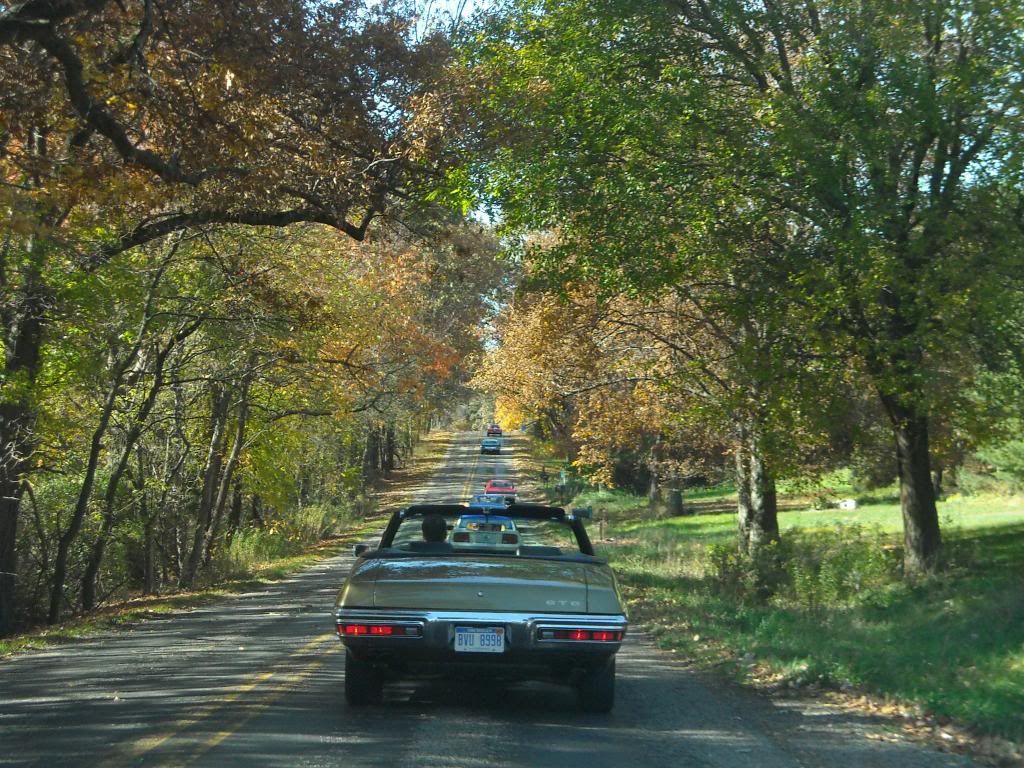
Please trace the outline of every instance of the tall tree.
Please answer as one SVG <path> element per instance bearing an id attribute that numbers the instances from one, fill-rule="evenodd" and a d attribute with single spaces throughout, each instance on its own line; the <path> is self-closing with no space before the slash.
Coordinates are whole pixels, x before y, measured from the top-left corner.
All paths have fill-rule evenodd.
<path id="1" fill-rule="evenodd" d="M 480 100 L 489 185 L 512 225 L 556 229 L 566 246 L 537 259 L 555 282 L 585 275 L 600 288 L 649 292 L 714 272 L 748 294 L 752 319 L 778 313 L 817 355 L 815 366 L 856 371 L 874 388 L 889 418 L 899 470 L 907 574 L 934 569 L 942 546 L 929 464 L 932 423 L 962 405 L 951 371 L 972 371 L 980 337 L 993 338 L 997 313 L 1021 287 L 1020 168 L 1023 91 L 1018 67 L 1024 53 L 1020 0 L 1001 0 L 980 10 L 968 1 L 787 3 L 616 2 L 600 3 L 511 2 L 494 28 L 470 45 L 476 76 L 491 96 Z M 773 222 L 758 247 L 729 247 L 726 237 L 737 222 Z"/>
<path id="2" fill-rule="evenodd" d="M 440 123 L 432 95 L 437 68 L 446 60 L 446 44 L 440 35 L 413 40 L 410 21 L 389 4 L 340 3 L 318 4 L 281 0 L 256 5 L 209 2 L 33 0 L 0 8 L 0 201 L 6 216 L 0 251 L 4 361 L 0 424 L 0 635 L 10 631 L 15 613 L 16 543 L 20 505 L 35 449 L 36 383 L 53 305 L 54 281 L 70 270 L 102 268 L 113 255 L 186 228 L 232 225 L 284 226 L 298 222 L 323 223 L 361 241 L 372 223 L 404 196 L 407 179 L 430 165 Z"/>

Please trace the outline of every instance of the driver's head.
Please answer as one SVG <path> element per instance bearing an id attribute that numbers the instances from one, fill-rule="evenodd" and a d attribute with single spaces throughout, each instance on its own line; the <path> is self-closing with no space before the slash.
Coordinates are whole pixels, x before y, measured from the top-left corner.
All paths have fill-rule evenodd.
<path id="1" fill-rule="evenodd" d="M 434 513 L 424 516 L 422 523 L 422 533 L 424 541 L 435 542 L 442 542 L 446 540 L 447 536 L 447 526 L 444 518 L 439 514 Z"/>

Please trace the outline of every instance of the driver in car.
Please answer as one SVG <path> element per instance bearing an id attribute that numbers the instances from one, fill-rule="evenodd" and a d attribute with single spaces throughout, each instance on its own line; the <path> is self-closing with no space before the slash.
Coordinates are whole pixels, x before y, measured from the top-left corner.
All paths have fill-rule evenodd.
<path id="1" fill-rule="evenodd" d="M 438 514 L 429 514 L 424 517 L 421 526 L 423 538 L 425 542 L 441 543 L 446 541 L 447 537 L 447 526 L 443 517 Z"/>

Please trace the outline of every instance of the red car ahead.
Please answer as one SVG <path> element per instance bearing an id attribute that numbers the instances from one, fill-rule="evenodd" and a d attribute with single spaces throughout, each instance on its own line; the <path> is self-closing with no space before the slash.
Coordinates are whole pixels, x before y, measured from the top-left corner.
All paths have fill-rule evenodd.
<path id="1" fill-rule="evenodd" d="M 494 494 L 513 495 L 517 493 L 517 489 L 515 485 L 512 481 L 499 479 L 494 479 L 487 481 L 483 493 L 490 494 Z"/>
<path id="2" fill-rule="evenodd" d="M 495 436 L 499 437 L 502 436 L 502 431 L 501 427 L 497 424 L 492 424 L 487 427 L 486 432 L 486 436 Z"/>

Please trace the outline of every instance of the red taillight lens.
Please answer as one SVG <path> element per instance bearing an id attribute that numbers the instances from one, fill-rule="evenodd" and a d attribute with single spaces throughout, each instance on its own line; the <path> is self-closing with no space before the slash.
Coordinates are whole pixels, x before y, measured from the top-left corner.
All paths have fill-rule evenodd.
<path id="1" fill-rule="evenodd" d="M 458 542 L 469 542 L 470 538 L 469 533 L 465 532 L 457 532 L 453 534 L 453 541 Z"/>
<path id="2" fill-rule="evenodd" d="M 363 636 L 380 637 L 422 637 L 422 631 L 420 627 L 415 625 L 358 624 L 337 623 L 336 626 L 338 635 L 342 637 L 359 637 Z"/>
<path id="3" fill-rule="evenodd" d="M 361 636 L 365 635 L 384 636 L 389 636 L 395 634 L 395 627 L 388 625 L 345 624 L 340 624 L 336 626 L 339 634 L 345 636 Z"/>
<path id="4" fill-rule="evenodd" d="M 518 534 L 502 534 L 502 544 L 518 544 Z"/>
<path id="5" fill-rule="evenodd" d="M 615 630 L 590 630 L 579 628 L 572 629 L 563 629 L 541 630 L 540 635 L 540 640 L 562 640 L 588 642 L 621 642 L 624 632 Z"/>

